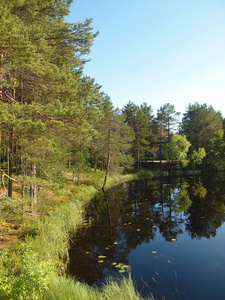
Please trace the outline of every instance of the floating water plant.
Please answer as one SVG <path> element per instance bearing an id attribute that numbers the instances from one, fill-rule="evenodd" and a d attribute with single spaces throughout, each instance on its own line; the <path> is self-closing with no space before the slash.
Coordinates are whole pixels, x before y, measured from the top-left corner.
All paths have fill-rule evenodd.
<path id="1" fill-rule="evenodd" d="M 106 258 L 107 256 L 100 255 L 100 256 L 97 257 L 99 258 Z"/>

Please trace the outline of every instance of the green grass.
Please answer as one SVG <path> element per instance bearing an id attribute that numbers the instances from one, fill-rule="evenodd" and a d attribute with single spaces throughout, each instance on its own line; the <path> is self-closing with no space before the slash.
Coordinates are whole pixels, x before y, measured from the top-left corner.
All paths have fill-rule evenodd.
<path id="1" fill-rule="evenodd" d="M 61 277 L 56 281 L 51 283 L 43 296 L 38 299 L 47 300 L 113 300 L 117 299 L 132 300 L 138 300 L 143 299 L 137 292 L 134 287 L 134 285 L 130 277 L 128 279 L 124 278 L 122 280 L 118 281 L 113 280 L 109 279 L 107 283 L 100 289 L 90 287 L 86 284 L 74 281 L 74 279 L 70 278 L 65 278 Z M 148 299 L 153 300 L 153 296 L 149 296 Z"/>

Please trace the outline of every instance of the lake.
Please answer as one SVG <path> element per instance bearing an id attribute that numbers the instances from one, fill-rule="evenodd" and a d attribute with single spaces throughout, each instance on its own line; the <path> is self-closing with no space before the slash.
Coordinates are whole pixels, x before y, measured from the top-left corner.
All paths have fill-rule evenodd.
<path id="1" fill-rule="evenodd" d="M 108 277 L 119 278 L 130 274 L 138 291 L 144 296 L 151 293 L 159 299 L 207 299 L 225 299 L 225 228 L 224 224 L 225 216 L 225 178 L 223 173 L 219 174 L 215 173 L 210 176 L 200 176 L 172 178 L 162 178 L 151 180 L 138 180 L 122 184 L 105 192 L 101 191 L 87 206 L 85 224 L 77 231 L 76 236 L 72 239 L 69 251 L 70 261 L 68 270 L 69 274 L 91 285 L 101 286 Z"/>

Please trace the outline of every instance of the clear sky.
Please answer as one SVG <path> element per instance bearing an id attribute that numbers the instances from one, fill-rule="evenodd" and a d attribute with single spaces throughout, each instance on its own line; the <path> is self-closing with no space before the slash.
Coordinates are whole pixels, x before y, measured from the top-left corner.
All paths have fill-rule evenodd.
<path id="1" fill-rule="evenodd" d="M 175 104 L 175 109 L 181 113 L 185 112 L 188 104 L 197 102 L 212 105 L 215 110 L 220 110 L 225 118 L 225 0 L 83 0 L 74 0 L 67 21 L 74 22 L 83 21 L 87 18 L 93 18 L 92 24 L 95 31 L 99 30 L 101 34 L 95 39 L 90 56 L 91 62 L 87 63 L 84 69 L 84 74 L 95 78 L 96 82 L 101 85 L 104 92 L 109 95 L 114 106 L 121 108 L 130 100 L 138 105 L 146 102 L 152 106 L 155 115 L 160 107 L 166 103 Z"/>

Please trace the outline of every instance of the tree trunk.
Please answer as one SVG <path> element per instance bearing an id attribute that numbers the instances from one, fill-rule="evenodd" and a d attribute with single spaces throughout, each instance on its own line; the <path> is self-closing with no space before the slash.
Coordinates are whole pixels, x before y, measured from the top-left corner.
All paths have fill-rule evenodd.
<path id="1" fill-rule="evenodd" d="M 36 204 L 37 202 L 36 184 L 33 182 L 31 186 L 30 187 L 30 198 L 33 198 L 34 199 L 33 204 Z M 36 176 L 36 167 L 35 163 L 32 163 L 31 168 L 31 179 L 32 177 L 34 181 L 35 180 Z"/>
<path id="2" fill-rule="evenodd" d="M 111 138 L 111 123 L 109 126 L 108 142 L 108 151 L 107 164 L 105 176 L 103 185 L 102 189 L 104 190 L 108 174 L 109 170 L 110 162 L 110 154 Z"/>
<path id="3" fill-rule="evenodd" d="M 13 129 L 14 131 L 13 126 L 11 131 L 10 138 L 10 144 L 8 150 L 8 174 L 10 178 L 8 179 L 8 197 L 12 198 L 12 180 L 10 179 L 12 177 L 13 169 Z"/>
<path id="4" fill-rule="evenodd" d="M 3 94 L 2 89 L 3 73 L 3 54 L 0 54 L 0 101 L 4 100 L 3 99 L 2 94 Z"/>
<path id="5" fill-rule="evenodd" d="M 22 152 L 21 155 L 21 167 L 23 179 L 22 190 L 22 196 L 23 200 L 25 196 L 25 186 L 24 181 L 25 171 L 24 160 L 23 162 Z"/>
<path id="6" fill-rule="evenodd" d="M 139 166 L 140 162 L 140 138 L 139 125 L 139 121 L 137 122 L 138 126 L 138 142 L 137 153 L 138 151 L 137 156 L 137 170 L 139 174 L 140 168 L 140 164 Z"/>
<path id="7" fill-rule="evenodd" d="M 9 159 L 8 174 L 10 178 L 8 179 L 8 197 L 12 198 L 12 180 L 10 179 L 12 177 L 13 169 L 13 155 L 14 147 L 13 143 L 14 133 L 14 127 L 12 126 L 10 137 L 9 155 Z M 15 79 L 13 83 L 13 88 L 12 95 L 13 99 L 15 99 L 16 93 L 15 88 L 16 84 Z M 15 69 L 13 72 L 15 78 Z"/>
<path id="8" fill-rule="evenodd" d="M 8 197 L 12 198 L 12 180 L 10 179 L 12 176 L 12 153 L 11 149 L 7 150 L 9 151 L 8 154 L 8 174 L 10 178 L 8 180 Z"/>
<path id="9" fill-rule="evenodd" d="M 3 72 L 3 54 L 0 54 L 0 101 L 4 100 L 2 98 L 2 88 Z M 0 122 L 0 164 L 1 162 L 1 138 L 2 134 L 1 127 L 2 124 Z M 1 174 L 0 176 L 0 189 L 1 187 Z"/>
<path id="10" fill-rule="evenodd" d="M 78 186 L 80 186 L 80 170 L 78 166 Z"/>

